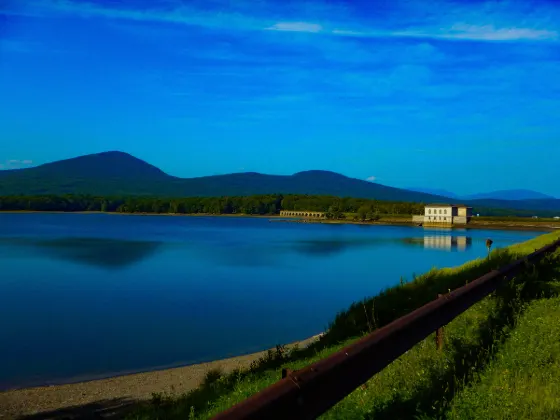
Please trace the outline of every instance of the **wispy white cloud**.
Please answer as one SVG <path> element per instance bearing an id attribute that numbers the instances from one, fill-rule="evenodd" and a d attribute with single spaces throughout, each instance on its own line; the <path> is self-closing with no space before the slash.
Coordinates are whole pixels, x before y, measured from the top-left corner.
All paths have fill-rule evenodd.
<path id="1" fill-rule="evenodd" d="M 501 59 L 494 63 L 491 42 L 538 41 L 541 49 L 554 48 L 549 42 L 557 39 L 556 24 L 543 25 L 539 16 L 516 21 L 506 17 L 507 11 L 472 7 L 447 9 L 435 17 L 411 20 L 410 14 L 372 22 L 369 14 L 351 16 L 351 11 L 324 7 L 320 1 L 308 2 L 294 15 L 266 13 L 268 0 L 258 2 L 258 14 L 249 5 L 241 10 L 223 7 L 218 12 L 190 2 L 166 9 L 135 9 L 124 7 L 128 2 L 99 3 L 70 1 L 37 0 L 26 2 L 35 15 L 96 17 L 115 29 L 128 30 L 130 36 L 148 30 L 147 38 L 157 37 L 164 27 L 162 38 L 168 42 L 158 42 L 158 49 L 168 48 L 186 64 L 168 68 L 146 67 L 149 77 L 142 81 L 142 71 L 130 73 L 122 84 L 142 95 L 159 96 L 174 114 L 180 108 L 181 118 L 195 118 L 184 113 L 185 105 L 195 101 L 197 110 L 219 111 L 245 121 L 258 121 L 287 119 L 334 105 L 340 107 L 339 114 L 348 113 L 346 120 L 360 116 L 378 124 L 393 124 L 403 117 L 420 120 L 437 119 L 448 112 L 443 102 L 456 100 L 455 109 L 477 95 L 503 99 L 518 94 L 523 90 L 536 92 L 542 82 L 555 72 L 543 66 L 544 58 L 538 60 L 541 78 L 527 77 L 530 71 L 516 64 L 509 66 Z M 473 51 L 465 43 L 455 43 L 451 49 L 442 45 L 441 40 L 475 40 L 489 43 Z M 206 28 L 194 44 L 192 31 L 185 30 L 185 24 Z M 536 52 L 535 44 L 515 44 L 515 50 L 525 49 Z M 487 100 L 478 107 L 495 106 L 496 101 Z M 241 31 L 260 31 L 257 36 L 249 36 Z M 221 33 L 212 29 L 232 30 L 225 36 Z M 169 25 L 151 25 L 150 22 L 173 23 Z M 380 38 L 381 42 L 370 42 L 370 38 Z M 491 24 L 481 11 L 491 17 Z M 551 90 L 551 83 L 542 85 Z M 430 108 L 431 113 L 418 111 Z"/>
<path id="2" fill-rule="evenodd" d="M 338 29 L 330 31 L 331 34 L 339 36 L 363 38 L 409 38 L 430 39 L 453 40 L 490 41 L 556 41 L 560 38 L 558 31 L 552 30 L 543 30 L 520 27 L 495 27 L 492 25 L 486 25 L 480 26 L 461 23 L 457 23 L 446 29 L 434 28 L 415 28 L 404 30 L 377 30 L 379 31 L 342 30 Z"/>
<path id="3" fill-rule="evenodd" d="M 377 178 L 374 176 L 370 176 L 366 178 L 366 181 L 372 182 L 376 181 Z"/>
<path id="4" fill-rule="evenodd" d="M 451 26 L 449 31 L 444 32 L 443 37 L 462 39 L 496 41 L 531 40 L 558 40 L 558 31 L 534 29 L 519 27 L 506 27 L 498 28 L 493 25 L 485 25 L 481 26 L 458 23 Z"/>
<path id="5" fill-rule="evenodd" d="M 273 2 L 262 1 L 257 7 L 233 8 L 225 4 L 218 10 L 211 10 L 195 4 L 177 3 L 176 7 L 154 8 L 110 7 L 92 2 L 61 0 L 34 0 L 26 3 L 25 7 L 0 10 L 3 14 L 18 14 L 44 17 L 66 15 L 146 22 L 156 22 L 180 24 L 216 29 L 235 30 L 292 32 L 327 35 L 341 37 L 378 38 L 405 38 L 484 41 L 489 42 L 512 41 L 556 41 L 560 38 L 558 25 L 549 17 L 548 28 L 540 27 L 546 11 L 539 15 L 531 16 L 514 9 L 517 20 L 508 15 L 508 9 L 495 2 L 489 1 L 478 6 L 459 6 L 443 2 L 423 8 L 436 8 L 433 14 L 423 19 L 409 15 L 418 10 L 407 3 L 396 1 L 393 14 L 385 19 L 360 16 L 357 12 L 345 8 L 328 5 L 323 1 L 308 2 L 297 10 L 301 16 L 292 16 L 287 19 L 279 19 L 275 13 L 266 13 L 267 7 L 272 11 L 276 7 Z"/>
<path id="6" fill-rule="evenodd" d="M 92 17 L 143 22 L 152 22 L 171 23 L 214 28 L 247 29 L 258 29 L 260 21 L 243 14 L 212 11 L 181 4 L 173 8 L 164 9 L 150 8 L 139 8 L 109 7 L 92 2 L 64 0 L 35 0 L 27 3 L 22 7 L 4 11 L 0 8 L 0 13 L 25 16 L 42 17 L 76 16 L 85 18 Z"/>
<path id="7" fill-rule="evenodd" d="M 301 22 L 280 22 L 264 29 L 271 30 L 282 31 L 295 32 L 318 33 L 322 31 L 323 27 L 320 25 L 315 23 Z"/>
<path id="8" fill-rule="evenodd" d="M 26 160 L 14 159 L 9 159 L 0 164 L 0 169 L 17 169 L 19 168 L 28 166 L 33 164 L 32 160 L 24 159 Z"/>

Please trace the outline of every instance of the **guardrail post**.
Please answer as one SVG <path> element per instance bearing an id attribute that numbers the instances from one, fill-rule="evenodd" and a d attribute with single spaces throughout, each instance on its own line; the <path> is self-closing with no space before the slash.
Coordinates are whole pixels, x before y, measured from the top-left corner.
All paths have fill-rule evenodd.
<path id="1" fill-rule="evenodd" d="M 291 369 L 283 368 L 282 371 L 282 379 L 286 378 L 290 373 L 291 375 L 292 370 Z"/>
<path id="2" fill-rule="evenodd" d="M 443 336 L 444 334 L 443 327 L 441 327 L 436 330 L 436 346 L 437 350 L 441 351 L 443 348 Z M 437 297 L 438 299 L 442 297 L 443 296 L 442 294 L 438 294 Z"/>

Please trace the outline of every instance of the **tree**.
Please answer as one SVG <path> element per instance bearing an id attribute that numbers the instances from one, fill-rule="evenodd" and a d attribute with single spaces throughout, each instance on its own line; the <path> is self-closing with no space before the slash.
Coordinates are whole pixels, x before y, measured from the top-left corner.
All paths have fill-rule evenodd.
<path id="1" fill-rule="evenodd" d="M 359 220 L 364 221 L 368 219 L 368 216 L 370 212 L 370 210 L 367 206 L 363 205 L 359 207 L 357 212 Z"/>

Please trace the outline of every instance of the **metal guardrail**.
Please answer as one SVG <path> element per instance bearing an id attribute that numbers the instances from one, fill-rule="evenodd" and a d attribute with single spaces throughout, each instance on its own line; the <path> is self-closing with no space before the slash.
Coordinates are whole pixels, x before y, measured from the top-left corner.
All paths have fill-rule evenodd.
<path id="1" fill-rule="evenodd" d="M 464 286 L 444 295 L 381 328 L 326 358 L 297 371 L 285 372 L 285 377 L 276 383 L 214 417 L 214 420 L 263 419 L 314 419 L 326 411 L 419 342 L 451 321 L 479 301 L 495 290 L 504 279 L 511 278 L 523 270 L 527 263 L 534 263 L 560 246 L 560 239 L 506 266 L 488 273 Z"/>

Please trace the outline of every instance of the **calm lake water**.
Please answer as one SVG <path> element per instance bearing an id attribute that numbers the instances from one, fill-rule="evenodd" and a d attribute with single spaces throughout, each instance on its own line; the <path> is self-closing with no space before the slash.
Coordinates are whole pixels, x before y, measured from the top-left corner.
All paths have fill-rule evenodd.
<path id="1" fill-rule="evenodd" d="M 398 283 L 401 275 L 408 279 L 433 267 L 454 266 L 486 254 L 485 239 L 492 238 L 496 247 L 502 247 L 537 236 L 537 232 L 426 229 L 413 227 L 334 225 L 271 222 L 253 218 L 140 216 L 61 214 L 0 214 L 0 388 L 5 388 L 71 381 L 120 373 L 187 364 L 257 351 L 311 336 L 324 330 L 337 313 L 356 301 Z"/>

